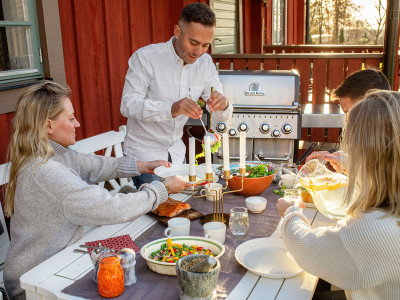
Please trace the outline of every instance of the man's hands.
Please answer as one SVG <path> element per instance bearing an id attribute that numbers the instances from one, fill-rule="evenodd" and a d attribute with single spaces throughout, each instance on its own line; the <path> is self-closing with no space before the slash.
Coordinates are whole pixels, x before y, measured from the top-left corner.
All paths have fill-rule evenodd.
<path id="1" fill-rule="evenodd" d="M 164 166 L 168 168 L 170 167 L 170 163 L 166 161 L 162 160 L 157 160 L 153 161 L 144 161 L 146 162 L 141 161 L 137 161 L 138 172 L 143 173 L 154 174 L 154 169 L 160 166 Z"/>
<path id="2" fill-rule="evenodd" d="M 172 105 L 171 112 L 173 118 L 175 118 L 180 115 L 185 115 L 190 117 L 194 119 L 198 119 L 202 117 L 202 111 L 199 105 L 194 101 L 186 97 L 176 102 Z"/>
<path id="3" fill-rule="evenodd" d="M 211 112 L 215 112 L 217 111 L 224 110 L 228 107 L 229 103 L 227 99 L 227 98 L 217 91 L 214 91 L 211 95 L 209 99 L 207 101 L 207 105 L 208 105 Z"/>
<path id="4" fill-rule="evenodd" d="M 169 188 L 169 193 L 172 194 L 180 193 L 183 190 L 191 186 L 191 185 L 180 179 L 176 176 L 170 176 L 165 179 L 165 181 L 167 184 Z"/>

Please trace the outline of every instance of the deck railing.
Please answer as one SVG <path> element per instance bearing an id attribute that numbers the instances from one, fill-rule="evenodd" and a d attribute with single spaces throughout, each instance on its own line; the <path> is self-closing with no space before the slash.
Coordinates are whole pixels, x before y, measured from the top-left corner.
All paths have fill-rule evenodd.
<path id="1" fill-rule="evenodd" d="M 219 70 L 285 70 L 296 69 L 300 76 L 300 103 L 323 104 L 330 100 L 332 91 L 339 85 L 352 73 L 367 67 L 381 68 L 383 59 L 383 53 L 289 53 L 279 54 L 213 54 L 212 56 L 216 65 Z M 340 133 L 340 128 L 302 128 L 302 141 L 309 141 L 337 143 Z"/>
<path id="2" fill-rule="evenodd" d="M 264 54 L 292 53 L 383 53 L 383 45 L 264 45 L 263 48 Z"/>

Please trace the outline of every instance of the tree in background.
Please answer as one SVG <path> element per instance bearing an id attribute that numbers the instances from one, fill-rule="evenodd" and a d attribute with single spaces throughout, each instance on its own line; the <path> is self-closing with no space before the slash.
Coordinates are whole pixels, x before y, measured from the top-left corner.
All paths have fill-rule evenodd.
<path id="1" fill-rule="evenodd" d="M 333 1 L 323 0 L 310 0 L 310 39 L 309 43 L 316 44 L 383 44 L 383 39 L 382 34 L 384 30 L 386 14 L 386 0 L 375 0 L 374 7 L 374 19 L 367 19 L 362 14 L 361 7 L 356 5 L 352 0 L 337 0 Z"/>

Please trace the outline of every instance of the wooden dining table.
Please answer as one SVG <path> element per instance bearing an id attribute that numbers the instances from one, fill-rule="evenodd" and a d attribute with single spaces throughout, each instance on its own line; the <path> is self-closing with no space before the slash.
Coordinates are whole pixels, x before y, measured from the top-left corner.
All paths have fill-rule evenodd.
<path id="1" fill-rule="evenodd" d="M 72 251 L 85 242 L 100 240 L 127 234 L 135 241 L 158 222 L 151 214 L 146 214 L 133 221 L 121 224 L 100 226 L 89 231 L 79 240 L 21 276 L 20 280 L 22 288 L 26 290 L 27 299 L 43 300 L 48 299 L 84 299 L 86 298 L 65 294 L 63 290 L 80 280 L 90 272 L 93 272 L 93 266 L 89 255 Z M 311 299 L 313 295 L 318 279 L 317 277 L 306 272 L 294 277 L 285 279 L 262 277 L 244 269 L 242 277 L 226 297 L 222 298 L 232 299 Z M 304 208 L 303 211 L 309 220 L 312 227 L 330 226 L 336 223 L 325 217 L 314 208 Z M 170 195 L 174 199 L 182 201 L 188 201 L 192 195 L 182 194 Z M 280 221 L 275 230 L 269 238 L 280 237 Z M 267 200 L 274 202 L 270 207 L 274 207 L 279 197 L 277 196 Z M 239 264 L 233 256 L 229 264 Z M 249 214 L 251 231 L 252 214 Z M 136 284 L 140 289 L 140 281 Z M 142 259 L 139 255 L 136 259 Z M 270 189 L 276 188 L 271 185 Z M 245 198 L 243 196 L 243 207 Z M 139 279 L 141 274 L 137 273 Z M 210 200 L 209 205 L 213 206 Z"/>

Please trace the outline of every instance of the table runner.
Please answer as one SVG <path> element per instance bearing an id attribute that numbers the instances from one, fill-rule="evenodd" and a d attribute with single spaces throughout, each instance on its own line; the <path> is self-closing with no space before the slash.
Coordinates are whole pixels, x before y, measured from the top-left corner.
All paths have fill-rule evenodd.
<path id="1" fill-rule="evenodd" d="M 272 184 L 266 191 L 259 196 L 265 197 L 268 201 L 266 210 L 259 214 L 253 214 L 249 212 L 249 218 L 250 226 L 244 236 L 234 236 L 227 227 L 226 240 L 224 244 L 225 248 L 225 252 L 220 259 L 221 267 L 218 283 L 216 289 L 218 299 L 225 299 L 239 282 L 247 270 L 236 261 L 234 253 L 236 248 L 242 243 L 248 240 L 269 236 L 275 231 L 280 219 L 277 213 L 276 206 L 279 196 L 271 192 L 278 187 Z M 125 288 L 125 292 L 120 296 L 113 299 L 179 299 L 180 288 L 176 276 L 161 275 L 152 271 L 148 268 L 145 260 L 141 257 L 137 256 L 135 269 L 138 280 L 136 284 Z M 91 299 L 105 299 L 98 295 L 97 285 L 92 282 L 93 273 L 90 272 L 71 285 L 65 288 L 62 292 L 70 295 Z M 158 222 L 150 228 L 134 241 L 140 248 L 151 241 L 164 237 L 163 233 L 166 226 Z M 232 207 L 240 206 L 245 207 L 245 196 L 234 193 L 224 195 L 224 212 L 228 214 Z M 195 198 L 191 197 L 187 202 L 195 209 L 201 212 L 205 215 L 212 212 L 212 202 L 202 198 Z M 200 220 L 191 221 L 190 235 L 195 236 L 203 236 L 204 232 Z"/>

